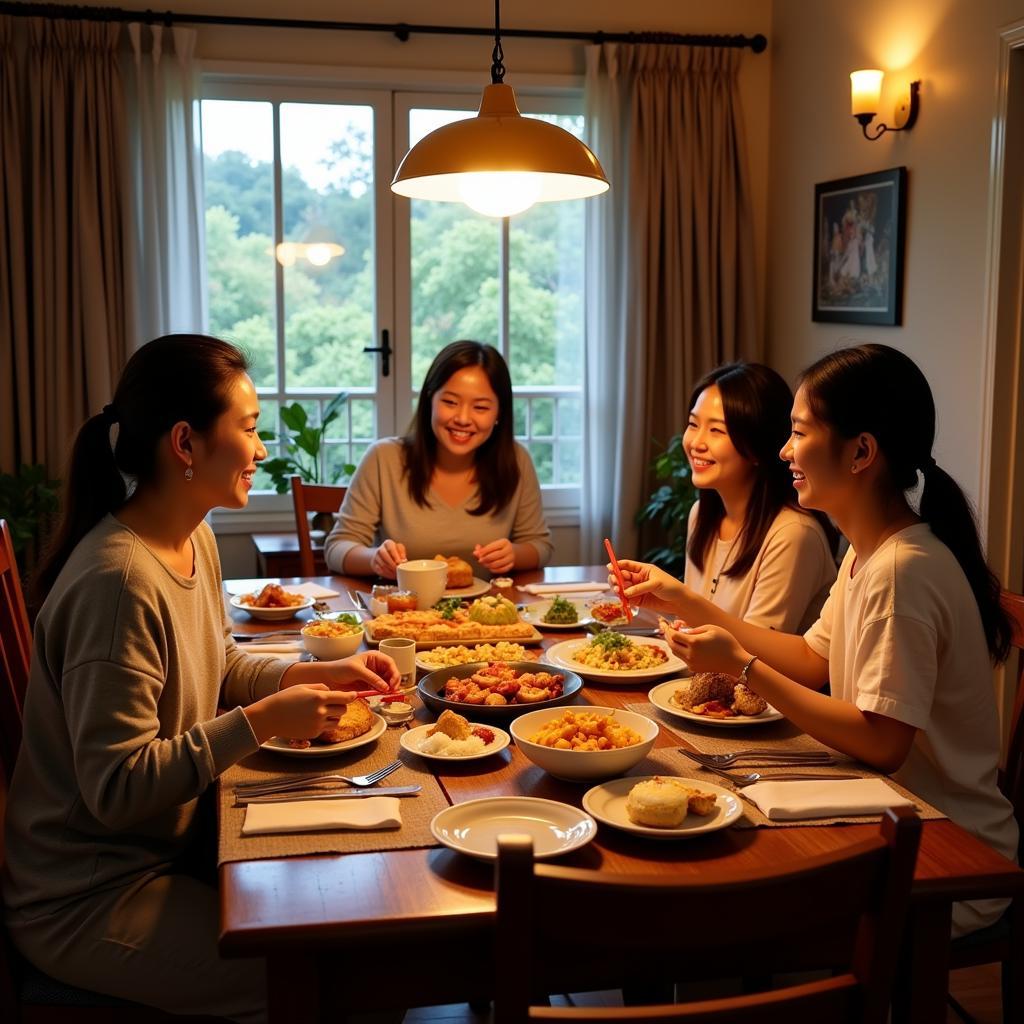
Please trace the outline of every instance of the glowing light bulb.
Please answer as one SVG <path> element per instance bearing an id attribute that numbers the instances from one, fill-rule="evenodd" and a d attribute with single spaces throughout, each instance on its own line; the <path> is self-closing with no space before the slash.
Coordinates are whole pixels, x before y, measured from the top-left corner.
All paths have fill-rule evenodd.
<path id="1" fill-rule="evenodd" d="M 319 267 L 326 266 L 330 261 L 332 257 L 331 249 L 329 245 L 324 243 L 313 243 L 308 245 L 305 255 L 309 263 Z"/>
<path id="2" fill-rule="evenodd" d="M 279 263 L 284 267 L 293 267 L 296 261 L 295 243 L 279 243 L 276 248 L 276 257 Z"/>
<path id="3" fill-rule="evenodd" d="M 503 172 L 490 172 L 468 173 L 460 175 L 458 187 L 462 201 L 473 210 L 486 216 L 497 217 L 511 216 L 525 211 L 537 201 L 542 190 L 539 176 L 526 172 Z"/>

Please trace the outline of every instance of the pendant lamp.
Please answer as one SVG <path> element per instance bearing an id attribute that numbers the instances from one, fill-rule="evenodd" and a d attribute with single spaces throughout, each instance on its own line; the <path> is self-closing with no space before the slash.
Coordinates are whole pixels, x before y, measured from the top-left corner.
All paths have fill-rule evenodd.
<path id="1" fill-rule="evenodd" d="M 428 134 L 409 151 L 399 165 L 391 186 L 394 192 L 409 198 L 464 203 L 481 214 L 502 218 L 522 212 L 535 203 L 586 198 L 605 192 L 610 186 L 593 151 L 567 131 L 547 122 L 521 116 L 512 87 L 503 83 L 505 71 L 501 42 L 499 0 L 495 0 L 495 44 L 492 55 L 491 84 L 485 87 L 477 116 L 445 125 Z"/>

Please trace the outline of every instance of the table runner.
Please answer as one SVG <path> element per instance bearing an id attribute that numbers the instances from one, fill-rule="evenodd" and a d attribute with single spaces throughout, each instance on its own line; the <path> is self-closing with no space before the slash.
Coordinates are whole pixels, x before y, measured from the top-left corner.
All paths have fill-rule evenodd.
<path id="1" fill-rule="evenodd" d="M 913 801 L 916 812 L 922 820 L 942 819 L 946 815 L 888 777 L 835 751 L 804 733 L 786 719 L 749 729 L 727 729 L 704 726 L 674 717 L 646 702 L 625 704 L 627 710 L 652 718 L 670 733 L 690 743 L 696 750 L 706 753 L 726 753 L 747 747 L 759 747 L 798 751 L 828 751 L 835 756 L 837 764 L 820 769 L 823 775 L 830 772 L 882 779 L 899 794 Z M 743 788 L 733 786 L 728 780 L 701 768 L 674 749 L 661 747 L 654 749 L 635 771 L 636 774 L 666 773 L 691 779 L 697 783 L 708 782 L 731 789 L 743 799 L 743 814 L 733 827 L 740 828 L 769 827 L 799 827 L 880 821 L 881 815 L 852 816 L 791 820 L 770 820 L 749 800 L 744 797 Z M 730 772 L 762 771 L 770 778 L 774 769 L 761 767 L 729 767 Z M 778 769 L 778 773 L 799 772 L 800 768 Z M 660 765 L 649 771 L 649 765 Z"/>
<path id="2" fill-rule="evenodd" d="M 326 853 L 376 852 L 437 845 L 429 829 L 431 818 L 450 804 L 439 783 L 420 759 L 401 751 L 399 739 L 404 729 L 391 727 L 373 744 L 331 757 L 315 758 L 296 758 L 260 751 L 232 767 L 220 777 L 218 785 L 219 828 L 218 863 Z M 233 787 L 239 783 L 257 781 L 293 771 L 297 774 L 338 771 L 348 775 L 369 773 L 400 758 L 404 765 L 386 778 L 384 785 L 420 784 L 423 790 L 415 796 L 401 798 L 402 827 L 396 830 L 366 831 L 346 830 L 249 836 L 241 835 L 246 808 L 234 806 Z"/>

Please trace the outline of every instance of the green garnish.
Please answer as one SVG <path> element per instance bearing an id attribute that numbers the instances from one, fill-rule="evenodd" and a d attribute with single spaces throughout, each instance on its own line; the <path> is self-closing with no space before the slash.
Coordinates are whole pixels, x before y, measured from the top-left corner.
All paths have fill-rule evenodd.
<path id="1" fill-rule="evenodd" d="M 549 608 L 540 621 L 550 624 L 574 624 L 578 622 L 578 613 L 576 608 L 569 600 L 557 595 L 552 600 Z"/>
<path id="2" fill-rule="evenodd" d="M 623 649 L 632 646 L 632 642 L 629 637 L 621 633 L 609 629 L 594 636 L 589 644 L 601 647 L 607 652 Z"/>
<path id="3" fill-rule="evenodd" d="M 457 597 L 450 597 L 446 598 L 441 598 L 432 608 L 441 613 L 442 618 L 446 620 L 450 620 L 454 618 L 455 614 L 462 606 L 462 599 Z"/>

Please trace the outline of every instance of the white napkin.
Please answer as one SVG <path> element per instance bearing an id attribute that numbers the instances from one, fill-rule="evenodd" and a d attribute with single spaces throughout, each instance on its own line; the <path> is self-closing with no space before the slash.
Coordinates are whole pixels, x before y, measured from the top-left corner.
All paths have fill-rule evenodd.
<path id="1" fill-rule="evenodd" d="M 270 643 L 244 642 L 236 645 L 247 653 L 260 654 L 301 654 L 305 649 L 302 643 L 294 642 Z"/>
<path id="2" fill-rule="evenodd" d="M 225 590 L 232 596 L 258 592 L 268 583 L 279 582 L 275 579 L 239 579 L 224 581 Z M 306 582 L 298 584 L 286 584 L 285 589 L 290 592 L 299 594 L 314 599 L 329 598 L 339 596 L 339 592 L 310 582 Z"/>
<path id="3" fill-rule="evenodd" d="M 242 835 L 351 829 L 361 830 L 401 828 L 400 797 L 358 797 L 333 800 L 313 800 L 247 805 Z"/>
<path id="4" fill-rule="evenodd" d="M 552 584 L 530 584 L 520 588 L 525 592 L 535 595 L 564 594 L 575 593 L 603 592 L 609 589 L 607 582 L 580 582 L 578 583 Z"/>
<path id="5" fill-rule="evenodd" d="M 742 789 L 743 795 L 755 803 L 770 820 L 789 820 L 881 814 L 886 808 L 901 806 L 914 807 L 913 802 L 902 796 L 880 779 L 867 778 L 847 780 L 795 781 L 759 782 Z"/>

